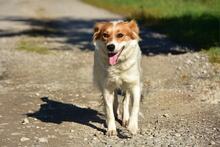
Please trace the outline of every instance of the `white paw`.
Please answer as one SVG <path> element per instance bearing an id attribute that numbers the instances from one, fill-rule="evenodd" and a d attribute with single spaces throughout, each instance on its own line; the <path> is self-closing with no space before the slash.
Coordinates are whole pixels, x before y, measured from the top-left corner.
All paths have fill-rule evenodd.
<path id="1" fill-rule="evenodd" d="M 128 120 L 123 120 L 122 122 L 122 126 L 126 128 L 128 127 Z"/>
<path id="2" fill-rule="evenodd" d="M 106 133 L 107 136 L 111 137 L 112 136 L 116 136 L 117 134 L 116 130 L 108 130 Z"/>
<path id="3" fill-rule="evenodd" d="M 121 113 L 119 113 L 115 114 L 115 115 L 118 120 L 122 120 L 122 116 Z"/>
<path id="4" fill-rule="evenodd" d="M 128 130 L 133 134 L 137 134 L 138 130 L 138 126 L 137 123 L 132 123 L 130 121 L 127 127 Z"/>

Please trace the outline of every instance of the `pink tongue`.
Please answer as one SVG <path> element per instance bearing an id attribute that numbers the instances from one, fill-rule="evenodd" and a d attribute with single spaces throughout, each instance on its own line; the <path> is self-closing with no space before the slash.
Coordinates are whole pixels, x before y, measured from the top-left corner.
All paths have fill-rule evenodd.
<path id="1" fill-rule="evenodd" d="M 118 56 L 118 52 L 117 54 L 111 55 L 113 54 L 109 55 L 109 64 L 111 65 L 115 65 L 117 62 Z"/>

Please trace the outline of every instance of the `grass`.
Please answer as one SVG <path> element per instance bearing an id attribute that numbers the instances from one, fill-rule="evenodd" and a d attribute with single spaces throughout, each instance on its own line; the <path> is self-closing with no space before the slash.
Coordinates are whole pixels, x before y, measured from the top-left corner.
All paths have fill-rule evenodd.
<path id="1" fill-rule="evenodd" d="M 40 54 L 49 54 L 49 48 L 47 47 L 46 46 L 42 39 L 40 38 L 25 38 L 21 39 L 21 40 L 17 42 L 17 46 L 16 49 L 19 50 L 23 51 L 32 52 Z"/>
<path id="2" fill-rule="evenodd" d="M 208 54 L 209 58 L 209 61 L 212 63 L 220 63 L 220 48 L 218 47 L 214 47 L 212 48 L 208 49 L 210 50 L 204 51 Z"/>
<path id="3" fill-rule="evenodd" d="M 211 50 L 217 50 L 217 53 L 220 48 L 220 0 L 137 0 L 99 0 L 82 0 L 90 4 L 107 9 L 114 12 L 125 16 L 130 19 L 133 18 L 137 20 L 146 26 L 165 34 L 172 39 L 178 43 L 193 46 L 197 50 L 210 50 L 210 52 L 214 52 Z M 214 60 L 215 62 L 219 62 L 219 60 Z M 219 56 L 219 54 L 216 55 Z"/>

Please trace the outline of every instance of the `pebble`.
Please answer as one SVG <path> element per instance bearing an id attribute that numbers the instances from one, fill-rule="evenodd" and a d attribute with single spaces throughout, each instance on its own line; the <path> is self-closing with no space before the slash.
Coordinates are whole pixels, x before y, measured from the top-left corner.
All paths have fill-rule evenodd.
<path id="1" fill-rule="evenodd" d="M 216 142 L 212 141 L 208 144 L 211 145 L 215 145 L 215 143 Z"/>
<path id="2" fill-rule="evenodd" d="M 56 136 L 54 135 L 48 135 L 48 138 L 56 138 Z"/>
<path id="3" fill-rule="evenodd" d="M 48 139 L 43 137 L 42 138 L 38 138 L 38 141 L 41 143 L 48 143 Z"/>
<path id="4" fill-rule="evenodd" d="M 168 116 L 169 118 L 169 114 L 163 114 L 162 116 L 167 118 Z"/>
<path id="5" fill-rule="evenodd" d="M 30 121 L 26 118 L 25 118 L 22 120 L 22 124 L 28 124 L 29 122 Z"/>
<path id="6" fill-rule="evenodd" d="M 207 74 L 207 71 L 205 70 L 202 71 L 203 74 Z"/>
<path id="7" fill-rule="evenodd" d="M 202 97 L 200 100 L 203 102 L 207 101 L 207 98 L 206 97 Z"/>
<path id="8" fill-rule="evenodd" d="M 176 138 L 177 137 L 180 137 L 182 135 L 178 133 L 175 133 Z"/>
<path id="9" fill-rule="evenodd" d="M 200 59 L 200 57 L 197 53 L 195 56 L 196 59 Z"/>
<path id="10" fill-rule="evenodd" d="M 75 132 L 72 128 L 70 131 L 71 133 Z"/>
<path id="11" fill-rule="evenodd" d="M 150 53 L 147 55 L 152 56 L 155 54 L 150 52 Z"/>
<path id="12" fill-rule="evenodd" d="M 30 139 L 26 137 L 23 137 L 19 140 L 22 142 L 24 142 L 30 140 Z"/>
<path id="13" fill-rule="evenodd" d="M 187 64 L 189 65 L 193 63 L 191 60 L 187 60 L 186 63 Z"/>
<path id="14" fill-rule="evenodd" d="M 20 135 L 22 134 L 18 132 L 14 132 L 10 134 L 13 136 Z"/>
<path id="15" fill-rule="evenodd" d="M 177 70 L 181 71 L 183 69 L 181 67 L 177 67 Z"/>

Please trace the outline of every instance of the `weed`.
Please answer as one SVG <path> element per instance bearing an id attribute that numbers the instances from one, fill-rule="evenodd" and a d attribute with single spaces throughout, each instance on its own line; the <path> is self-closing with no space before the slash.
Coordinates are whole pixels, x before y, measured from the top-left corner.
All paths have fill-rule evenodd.
<path id="1" fill-rule="evenodd" d="M 17 50 L 21 50 L 29 52 L 33 52 L 41 54 L 48 54 L 49 52 L 49 48 L 47 47 L 46 46 L 43 40 L 38 38 L 25 38 L 21 39 L 21 40 L 17 42 L 17 46 L 16 48 Z"/>

